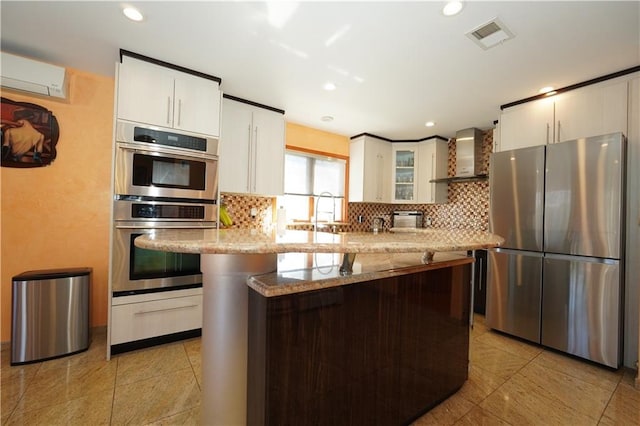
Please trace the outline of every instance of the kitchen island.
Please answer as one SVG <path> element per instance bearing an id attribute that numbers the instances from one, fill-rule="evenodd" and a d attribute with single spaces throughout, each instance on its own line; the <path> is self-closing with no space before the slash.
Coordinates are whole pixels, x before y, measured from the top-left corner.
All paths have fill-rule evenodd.
<path id="1" fill-rule="evenodd" d="M 360 423 L 360 413 L 345 411 L 346 407 L 364 403 L 358 398 L 371 396 L 370 404 L 399 397 L 394 391 L 409 386 L 422 400 L 412 400 L 407 409 L 392 406 L 380 414 L 393 423 L 402 423 L 423 411 L 455 391 L 467 377 L 470 258 L 463 256 L 448 257 L 442 252 L 463 251 L 497 246 L 503 241 L 499 236 L 479 231 L 433 230 L 408 233 L 329 233 L 286 230 L 283 234 L 250 230 L 169 230 L 137 237 L 135 244 L 143 248 L 170 251 L 201 253 L 204 278 L 204 311 L 202 339 L 203 415 L 206 424 L 285 424 L 302 420 L 283 416 L 289 411 L 286 399 L 298 394 L 294 405 L 304 410 L 294 412 L 306 416 L 337 415 L 345 424 Z M 342 253 L 341 265 L 332 265 L 332 276 L 327 276 L 328 265 L 312 265 L 292 271 L 278 270 L 278 253 Z M 436 366 L 447 360 L 455 360 L 456 372 L 439 370 L 446 377 L 453 377 L 452 385 L 430 377 L 422 358 L 430 365 Z M 300 382 L 283 380 L 282 373 L 291 378 L 302 377 L 304 371 L 325 382 L 310 382 L 307 394 L 298 393 Z M 319 317 L 299 317 L 322 300 L 331 300 L 329 311 L 317 310 Z M 300 352 L 284 352 L 292 341 L 303 341 L 312 334 L 318 337 L 299 348 Z M 365 352 L 343 358 L 345 346 L 360 344 Z M 353 369 L 353 381 L 337 383 L 334 379 Z M 304 305 L 308 308 L 297 313 L 288 308 L 281 312 L 283 302 L 287 307 Z M 359 343 L 353 332 L 358 329 L 365 330 Z M 301 329 L 287 328 L 291 321 L 305 326 Z M 292 371 L 302 360 L 307 370 Z M 437 359 L 426 356 L 426 352 L 448 356 Z M 351 300 L 356 304 L 340 304 L 341 297 Z M 357 360 L 371 360 L 369 364 L 356 366 Z M 278 357 L 285 357 L 289 362 L 278 364 Z M 434 290 L 439 302 L 427 294 Z M 338 358 L 342 369 L 334 370 Z M 358 390 L 378 390 L 373 393 L 363 393 Z M 448 336 L 446 324 L 454 328 Z M 334 333 L 338 334 L 334 340 L 327 336 Z M 414 357 L 411 363 L 403 355 Z M 321 357 L 309 357 L 312 352 Z M 349 395 L 345 401 L 339 395 Z M 413 321 L 416 327 L 406 326 Z"/>

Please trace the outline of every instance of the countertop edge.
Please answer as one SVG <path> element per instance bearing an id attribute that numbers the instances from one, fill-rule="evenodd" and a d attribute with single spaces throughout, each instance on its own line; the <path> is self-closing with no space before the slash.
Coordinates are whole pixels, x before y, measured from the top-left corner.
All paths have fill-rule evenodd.
<path id="1" fill-rule="evenodd" d="M 301 280 L 299 282 L 276 285 L 269 284 L 268 281 L 277 281 L 279 273 L 275 272 L 252 276 L 247 279 L 247 285 L 253 290 L 262 296 L 267 298 L 320 290 L 387 278 L 410 274 L 413 273 L 426 271 L 473 263 L 474 259 L 471 257 L 461 257 L 461 258 L 447 260 L 420 265 L 415 265 L 378 271 L 374 271 L 338 277 L 334 277 L 318 280 Z"/>
<path id="2" fill-rule="evenodd" d="M 212 254 L 251 254 L 300 253 L 410 253 L 459 251 L 491 248 L 500 246 L 504 240 L 500 236 L 482 231 L 451 230 L 439 229 L 416 232 L 380 233 L 341 233 L 337 234 L 306 231 L 288 231 L 283 236 L 272 233 L 253 232 L 246 230 L 165 230 L 150 234 L 144 234 L 136 238 L 134 244 L 138 247 L 155 250 L 189 253 Z"/>

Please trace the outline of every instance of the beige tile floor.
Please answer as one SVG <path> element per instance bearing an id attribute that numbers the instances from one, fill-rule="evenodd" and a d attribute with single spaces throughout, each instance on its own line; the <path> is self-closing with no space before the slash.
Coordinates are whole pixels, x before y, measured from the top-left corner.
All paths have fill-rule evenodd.
<path id="1" fill-rule="evenodd" d="M 200 338 L 114 356 L 110 362 L 105 359 L 106 337 L 104 331 L 96 331 L 89 350 L 80 354 L 30 365 L 10 367 L 9 347 L 3 347 L 1 354 L 1 425 L 98 425 L 102 424 L 121 425 L 200 425 L 201 370 L 200 363 Z M 597 425 L 640 425 L 640 391 L 633 387 L 634 375 L 632 371 L 612 371 L 492 332 L 484 326 L 483 317 L 477 315 L 471 342 L 471 366 L 469 379 L 460 391 L 416 421 L 413 425 Z"/>

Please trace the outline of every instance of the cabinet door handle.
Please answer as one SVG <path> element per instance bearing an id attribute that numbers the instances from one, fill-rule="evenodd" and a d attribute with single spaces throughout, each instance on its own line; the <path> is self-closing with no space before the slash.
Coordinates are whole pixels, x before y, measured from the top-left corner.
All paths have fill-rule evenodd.
<path id="1" fill-rule="evenodd" d="M 254 194 L 256 192 L 257 182 L 256 184 L 257 178 L 257 149 L 259 141 L 258 138 L 258 127 L 256 126 L 254 130 L 255 134 L 255 146 L 253 152 L 253 183 L 252 181 L 253 189 Z"/>
<path id="2" fill-rule="evenodd" d="M 193 305 L 177 306 L 179 307 L 164 308 L 148 310 L 138 311 L 133 314 L 135 315 L 142 315 L 150 313 L 160 312 L 167 311 L 192 308 L 198 306 L 198 304 L 191 304 Z"/>
<path id="3" fill-rule="evenodd" d="M 378 170 L 380 170 L 380 156 L 378 153 L 376 156 L 376 166 L 375 183 L 375 187 L 376 191 L 375 198 L 378 201 L 380 197 L 379 182 Z"/>
<path id="4" fill-rule="evenodd" d="M 432 153 L 431 160 L 431 180 L 435 180 L 435 153 Z M 436 183 L 431 181 L 430 186 L 431 184 L 431 189 L 430 200 L 432 203 L 435 202 Z"/>
<path id="5" fill-rule="evenodd" d="M 170 122 L 171 102 L 171 98 L 169 95 L 168 99 L 167 108 L 167 123 L 168 125 L 172 124 Z"/>
<path id="6" fill-rule="evenodd" d="M 550 125 L 549 124 L 547 121 L 546 126 L 546 144 L 549 144 Z"/>
<path id="7" fill-rule="evenodd" d="M 560 135 L 561 127 L 561 123 L 558 119 L 557 126 L 557 135 L 556 142 L 560 142 Z"/>
<path id="8" fill-rule="evenodd" d="M 247 169 L 247 180 L 246 191 L 250 193 L 251 181 L 251 173 L 252 149 L 252 148 L 251 125 L 248 125 L 248 148 Z"/>
<path id="9" fill-rule="evenodd" d="M 479 258 L 479 275 L 478 279 L 479 287 L 479 291 L 482 291 L 482 284 L 483 280 L 482 278 L 483 274 L 482 269 L 483 271 L 483 259 L 481 258 Z"/>
<path id="10" fill-rule="evenodd" d="M 181 99 L 179 99 L 178 104 L 178 121 L 177 126 L 180 126 L 181 124 Z"/>

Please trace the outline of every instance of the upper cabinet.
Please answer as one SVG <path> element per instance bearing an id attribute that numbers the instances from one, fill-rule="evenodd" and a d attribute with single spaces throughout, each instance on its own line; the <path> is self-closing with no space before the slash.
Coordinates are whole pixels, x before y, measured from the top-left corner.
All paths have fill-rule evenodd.
<path id="1" fill-rule="evenodd" d="M 616 132 L 627 132 L 627 101 L 628 85 L 627 81 L 619 81 L 615 80 L 573 91 L 565 92 L 559 96 L 555 103 L 555 117 L 556 127 L 554 136 L 556 143 L 578 138 L 601 135 Z"/>
<path id="2" fill-rule="evenodd" d="M 418 180 L 417 198 L 419 203 L 446 203 L 448 200 L 448 186 L 446 182 L 432 182 L 434 180 L 447 178 L 448 172 L 448 141 L 436 138 L 432 138 L 419 144 L 419 163 L 420 167 L 419 171 Z"/>
<path id="3" fill-rule="evenodd" d="M 221 94 L 218 81 L 201 77 L 126 56 L 124 56 L 118 71 L 118 93 L 117 118 L 153 125 L 183 130 L 218 137 L 220 133 L 220 104 Z"/>
<path id="4" fill-rule="evenodd" d="M 274 196 L 283 194 L 284 188 L 285 123 L 283 113 L 224 97 L 222 111 L 222 129 L 219 168 L 220 172 L 219 181 L 220 191 L 227 192 Z"/>
<path id="5" fill-rule="evenodd" d="M 392 148 L 389 142 L 367 135 L 362 135 L 350 141 L 349 166 L 349 201 L 355 202 L 390 203 L 391 160 Z"/>
<path id="6" fill-rule="evenodd" d="M 628 84 L 626 80 L 615 79 L 600 83 L 508 108 L 502 111 L 500 119 L 500 143 L 496 145 L 496 150 L 500 151 L 559 142 L 621 131 L 627 133 L 627 100 Z"/>
<path id="7" fill-rule="evenodd" d="M 447 178 L 448 142 L 437 138 L 431 138 L 417 143 L 393 143 L 393 168 L 392 172 L 393 184 L 393 190 L 392 195 L 394 203 L 407 204 L 447 203 L 447 182 L 431 182 L 436 179 Z"/>
<path id="8" fill-rule="evenodd" d="M 502 111 L 500 118 L 500 133 L 499 144 L 495 144 L 495 150 L 498 151 L 515 149 L 551 143 L 553 139 L 554 113 L 554 103 L 552 97 L 538 100 L 508 108 Z"/>
<path id="9" fill-rule="evenodd" d="M 362 135 L 350 141 L 349 202 L 360 202 L 410 204 L 437 203 L 447 202 L 447 184 L 430 182 L 434 179 L 447 178 L 448 142 L 438 138 L 431 138 L 422 142 L 394 143 L 379 139 L 370 135 Z"/>
<path id="10" fill-rule="evenodd" d="M 417 203 L 418 173 L 419 164 L 418 153 L 419 143 L 394 143 L 392 146 L 392 158 L 393 168 L 392 172 L 393 186 L 392 196 L 394 203 Z"/>

